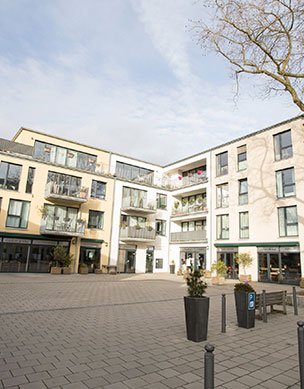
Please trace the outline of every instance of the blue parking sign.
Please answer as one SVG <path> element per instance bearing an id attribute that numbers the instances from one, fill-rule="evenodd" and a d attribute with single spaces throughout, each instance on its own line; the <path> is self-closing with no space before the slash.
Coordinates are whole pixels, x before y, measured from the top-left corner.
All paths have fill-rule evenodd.
<path id="1" fill-rule="evenodd" d="M 250 292 L 249 294 L 248 292 L 248 310 L 254 310 L 255 308 L 255 294 L 254 292 Z"/>

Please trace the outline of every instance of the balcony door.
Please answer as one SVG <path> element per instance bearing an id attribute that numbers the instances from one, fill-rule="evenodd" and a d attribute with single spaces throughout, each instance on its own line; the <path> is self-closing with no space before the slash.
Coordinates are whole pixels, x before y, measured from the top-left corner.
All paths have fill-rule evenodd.
<path id="1" fill-rule="evenodd" d="M 226 277 L 228 279 L 238 279 L 238 265 L 235 260 L 235 252 L 218 252 L 217 256 L 218 262 L 219 260 L 223 261 L 228 268 L 228 269 Z"/>

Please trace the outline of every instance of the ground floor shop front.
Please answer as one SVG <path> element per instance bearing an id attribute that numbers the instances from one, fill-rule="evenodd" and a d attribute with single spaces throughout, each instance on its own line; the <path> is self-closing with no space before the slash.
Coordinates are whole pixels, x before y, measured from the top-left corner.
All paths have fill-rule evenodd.
<path id="1" fill-rule="evenodd" d="M 236 258 L 236 254 L 239 253 L 249 252 L 254 259 L 253 263 L 247 271 L 248 276 L 250 274 L 253 281 L 299 285 L 301 278 L 301 265 L 300 246 L 296 241 L 295 243 L 275 244 L 268 243 L 252 245 L 225 245 L 227 246 L 216 245 L 217 260 L 222 260 L 226 265 L 228 267 L 227 278 L 238 279 L 241 271 L 242 273 L 242 267 L 237 264 Z"/>

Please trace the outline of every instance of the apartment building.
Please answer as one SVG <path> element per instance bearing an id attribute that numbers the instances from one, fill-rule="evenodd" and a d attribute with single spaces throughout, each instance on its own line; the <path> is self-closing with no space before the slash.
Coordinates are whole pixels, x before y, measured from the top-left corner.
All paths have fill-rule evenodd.
<path id="1" fill-rule="evenodd" d="M 89 264 L 89 272 L 108 263 L 114 181 L 103 168 L 109 165 L 109 153 L 104 151 L 27 129 L 21 128 L 12 141 L 1 140 L 0 164 L 0 191 L 1 203 L 0 226 L 0 272 L 48 272 L 52 263 L 51 251 L 58 244 L 65 246 L 74 257 L 72 268 L 77 273 L 79 263 Z"/>
<path id="2" fill-rule="evenodd" d="M 228 267 L 227 277 L 237 279 L 243 270 L 236 264 L 236 253 L 250 253 L 255 260 L 248 271 L 254 281 L 284 282 L 297 285 L 304 276 L 303 241 L 303 172 L 304 114 L 281 123 L 165 166 L 161 166 L 22 128 L 11 141 L 0 140 L 0 192 L 1 202 L 0 225 L 0 271 L 48 271 L 52 263 L 50 256 L 52 248 L 57 244 L 65 245 L 76 258 L 71 268 L 77 273 L 79 263 L 87 263 L 92 271 L 95 267 L 129 273 L 168 272 L 170 263 L 174 261 L 177 270 L 191 264 L 196 268 L 210 270 L 212 262 L 223 260 Z"/>

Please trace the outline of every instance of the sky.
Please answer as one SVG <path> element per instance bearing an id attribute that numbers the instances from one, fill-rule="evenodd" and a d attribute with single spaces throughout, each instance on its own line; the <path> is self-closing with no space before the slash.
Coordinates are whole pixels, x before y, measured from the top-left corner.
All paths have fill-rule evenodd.
<path id="1" fill-rule="evenodd" d="M 290 118 L 302 113 L 293 104 L 289 96 L 285 95 L 265 100 L 258 98 L 257 87 L 260 80 L 253 78 L 242 80 L 239 96 L 235 101 L 235 81 L 231 78 L 228 63 L 211 53 L 203 54 L 191 29 L 189 20 L 203 18 L 207 15 L 201 0 L 0 0 L 0 137 L 11 140 L 20 127 L 28 128 L 161 165 L 165 165 Z"/>

